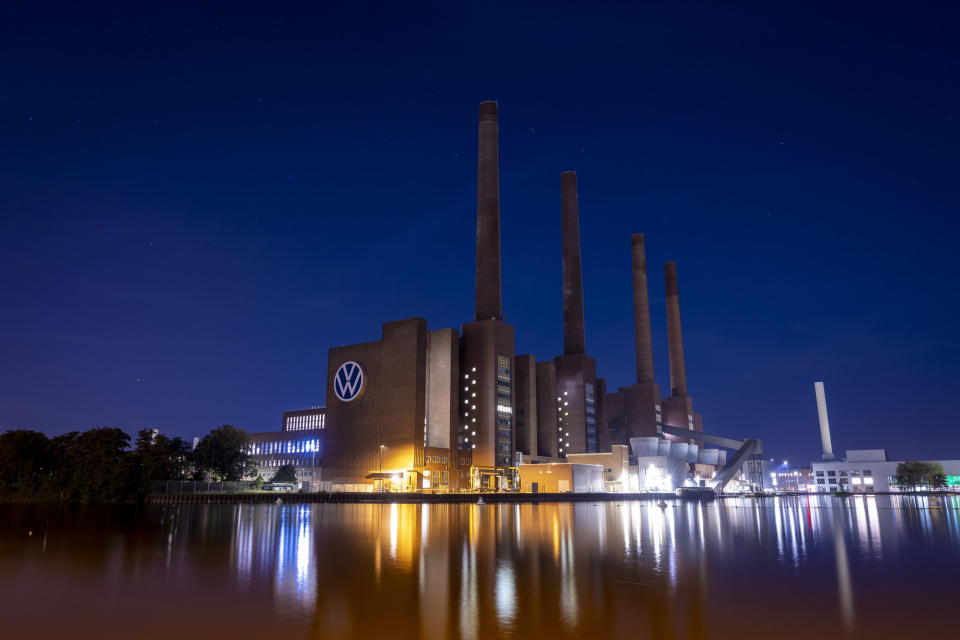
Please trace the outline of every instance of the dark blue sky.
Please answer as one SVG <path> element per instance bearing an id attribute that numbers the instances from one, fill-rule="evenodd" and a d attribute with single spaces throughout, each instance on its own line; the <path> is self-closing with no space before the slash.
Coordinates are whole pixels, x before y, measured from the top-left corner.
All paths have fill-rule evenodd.
<path id="1" fill-rule="evenodd" d="M 147 425 L 190 438 L 226 422 L 254 431 L 278 429 L 282 410 L 323 404 L 327 347 L 379 338 L 381 322 L 417 315 L 435 328 L 458 327 L 473 316 L 477 102 L 496 98 L 500 105 L 504 311 L 516 328 L 517 350 L 545 359 L 561 351 L 559 172 L 574 169 L 579 176 L 588 349 L 611 388 L 631 383 L 634 375 L 629 234 L 646 233 L 657 378 L 668 389 L 662 262 L 678 261 L 689 387 L 708 431 L 765 438 L 771 455 L 807 461 L 820 451 L 813 380 L 825 380 L 836 449 L 886 447 L 892 456 L 960 458 L 956 404 L 960 394 L 957 263 L 960 21 L 948 4 L 670 2 L 633 7 L 472 3 L 284 9 L 266 3 L 218 8 L 107 5 L 79 8 L 5 2 L 0 34 L 0 429 L 31 428 L 54 434 L 103 424 L 134 431 Z"/>

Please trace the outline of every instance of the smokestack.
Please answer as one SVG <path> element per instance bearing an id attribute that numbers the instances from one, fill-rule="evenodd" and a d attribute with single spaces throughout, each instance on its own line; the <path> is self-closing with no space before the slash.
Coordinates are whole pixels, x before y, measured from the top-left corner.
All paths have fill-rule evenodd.
<path id="1" fill-rule="evenodd" d="M 586 354 L 585 343 L 584 312 L 578 207 L 577 181 L 576 173 L 571 171 L 561 173 L 562 247 L 562 291 L 564 342 L 564 355 Z"/>
<path id="2" fill-rule="evenodd" d="M 493 319 L 502 320 L 501 295 L 500 227 L 498 148 L 498 119 L 497 102 L 487 101 L 479 104 L 477 219 L 476 289 L 475 308 L 475 320 Z"/>
<path id="3" fill-rule="evenodd" d="M 820 429 L 822 445 L 822 460 L 827 461 L 835 459 L 833 451 L 825 398 L 824 383 L 818 380 L 815 384 L 815 391 L 819 417 Z"/>
<path id="4" fill-rule="evenodd" d="M 631 239 L 633 279 L 633 287 L 637 383 L 654 383 L 654 370 L 647 280 L 644 238 L 644 234 L 632 234 Z"/>
<path id="5" fill-rule="evenodd" d="M 676 266 L 676 262 L 667 262 L 665 266 L 667 319 L 668 325 L 668 342 L 671 385 L 671 395 L 683 397 L 687 395 L 687 388 L 685 371 L 684 354 L 678 293 L 678 286 Z"/>

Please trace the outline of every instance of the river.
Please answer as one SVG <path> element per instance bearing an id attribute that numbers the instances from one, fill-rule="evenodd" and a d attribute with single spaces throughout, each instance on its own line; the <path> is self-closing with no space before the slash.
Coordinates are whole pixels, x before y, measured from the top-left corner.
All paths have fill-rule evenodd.
<path id="1" fill-rule="evenodd" d="M 105 506 L 0 505 L 0 637 L 9 638 L 321 638 L 732 638 L 955 637 L 960 573 L 960 497 L 815 496 L 761 500 L 729 499 L 703 503 L 677 501 L 662 509 L 654 502 L 497 505 L 350 504 Z"/>

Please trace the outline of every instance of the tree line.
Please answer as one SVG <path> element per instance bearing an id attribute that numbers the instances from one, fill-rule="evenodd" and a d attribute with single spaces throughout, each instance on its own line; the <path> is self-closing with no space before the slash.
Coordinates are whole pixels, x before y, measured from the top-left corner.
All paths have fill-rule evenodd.
<path id="1" fill-rule="evenodd" d="M 928 487 L 932 489 L 940 489 L 945 487 L 947 478 L 943 466 L 938 462 L 924 462 L 916 460 L 908 460 L 897 464 L 894 480 L 896 485 L 902 489 L 916 489 L 922 487 Z"/>
<path id="2" fill-rule="evenodd" d="M 249 434 L 230 425 L 224 425 L 213 430 L 195 446 L 178 437 L 170 437 L 150 429 L 140 430 L 132 446 L 130 436 L 119 428 L 102 427 L 48 438 L 43 433 L 27 430 L 11 430 L 0 435 L 0 501 L 129 502 L 142 500 L 153 491 L 158 481 L 212 479 L 220 481 L 235 481 L 256 473 L 256 468 L 247 452 L 250 441 Z M 283 479 L 288 478 L 292 469 L 284 469 Z"/>

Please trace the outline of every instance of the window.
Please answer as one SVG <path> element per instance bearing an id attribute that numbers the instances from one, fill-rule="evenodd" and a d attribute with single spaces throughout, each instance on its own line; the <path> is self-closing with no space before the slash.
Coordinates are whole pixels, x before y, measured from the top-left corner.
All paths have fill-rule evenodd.
<path id="1" fill-rule="evenodd" d="M 816 474 L 817 477 L 822 477 L 824 476 L 824 472 L 822 471 L 817 471 Z"/>
<path id="2" fill-rule="evenodd" d="M 872 470 L 866 469 L 864 470 L 863 471 L 863 476 L 872 476 Z"/>
<path id="3" fill-rule="evenodd" d="M 836 476 L 836 471 L 830 470 L 828 472 L 827 470 L 827 475 L 831 477 Z"/>
<path id="4" fill-rule="evenodd" d="M 817 480 L 817 484 L 825 484 L 825 480 L 822 478 L 818 478 Z"/>

